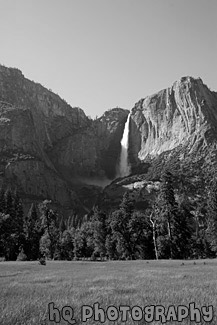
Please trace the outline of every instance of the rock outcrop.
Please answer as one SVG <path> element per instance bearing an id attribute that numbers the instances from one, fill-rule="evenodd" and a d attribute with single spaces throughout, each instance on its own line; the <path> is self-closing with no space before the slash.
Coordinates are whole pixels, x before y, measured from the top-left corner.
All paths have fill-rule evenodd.
<path id="1" fill-rule="evenodd" d="M 120 108 L 113 109 L 107 112 L 100 118 L 93 121 L 85 115 L 82 109 L 70 106 L 56 94 L 37 83 L 26 79 L 19 70 L 0 66 L 0 186 L 4 183 L 17 188 L 25 199 L 31 201 L 32 199 L 41 200 L 46 198 L 67 209 L 76 209 L 83 204 L 83 196 L 79 197 L 77 193 L 82 193 L 81 187 L 83 183 L 89 183 L 114 178 L 116 167 L 118 162 L 120 141 L 128 111 Z"/>
<path id="2" fill-rule="evenodd" d="M 171 171 L 176 177 L 176 179 L 182 178 L 182 182 L 186 178 L 190 185 L 188 194 L 192 197 L 193 202 L 197 188 L 204 188 L 203 179 L 203 174 L 212 169 L 213 164 L 217 167 L 217 93 L 209 90 L 207 86 L 203 84 L 201 79 L 195 79 L 191 77 L 183 77 L 169 88 L 140 100 L 131 111 L 129 143 L 129 156 L 132 167 L 132 175 L 128 176 L 123 179 L 118 179 L 105 188 L 99 201 L 99 205 L 106 210 L 116 208 L 120 202 L 125 191 L 129 191 L 136 201 L 136 207 L 143 209 L 145 204 L 147 206 L 152 206 L 152 200 L 156 192 L 162 173 L 165 168 Z"/>
<path id="3" fill-rule="evenodd" d="M 70 213 L 76 211 L 82 214 L 87 213 L 96 202 L 98 194 L 103 190 L 98 186 L 107 184 L 115 178 L 120 154 L 120 143 L 129 111 L 121 108 L 115 108 L 105 112 L 101 117 L 94 120 L 87 117 L 81 108 L 70 106 L 56 94 L 37 83 L 26 79 L 19 70 L 0 66 L 0 185 L 16 187 L 27 205 L 33 201 L 41 201 L 49 198 L 57 207 Z M 132 168 L 132 175 L 123 179 L 118 179 L 108 186 L 100 198 L 102 205 L 107 208 L 118 204 L 125 190 L 131 190 L 138 198 L 139 203 L 143 204 L 149 196 L 149 188 L 155 188 L 161 174 L 152 171 L 156 168 L 161 171 L 165 165 L 174 162 L 182 166 L 188 157 L 189 167 L 192 162 L 197 163 L 199 159 L 205 161 L 205 155 L 211 151 L 211 159 L 217 156 L 217 93 L 212 91 L 199 79 L 194 79 L 190 77 L 183 77 L 169 88 L 140 100 L 131 111 L 129 137 L 129 158 Z M 153 175 L 158 176 L 152 180 Z"/>
<path id="4" fill-rule="evenodd" d="M 130 153 L 131 163 L 135 164 L 155 157 L 159 155 L 163 152 L 169 151 L 179 146 L 187 145 L 189 153 L 203 148 L 214 139 L 217 139 L 217 94 L 209 90 L 207 86 L 203 84 L 201 79 L 194 79 L 191 77 L 184 77 L 174 83 L 172 87 L 161 91 L 153 95 L 140 100 L 132 110 L 131 116 L 130 139 Z"/>

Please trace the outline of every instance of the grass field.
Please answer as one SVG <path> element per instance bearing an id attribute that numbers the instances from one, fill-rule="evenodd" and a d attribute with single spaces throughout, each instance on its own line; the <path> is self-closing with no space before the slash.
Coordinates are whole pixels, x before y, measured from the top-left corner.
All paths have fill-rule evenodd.
<path id="1" fill-rule="evenodd" d="M 91 262 L 87 261 L 73 262 L 48 261 L 46 266 L 42 266 L 35 262 L 0 262 L 0 325 L 29 325 L 58 324 L 48 319 L 48 304 L 52 302 L 60 309 L 66 305 L 72 307 L 77 324 L 102 324 L 92 318 L 83 323 L 81 316 L 82 305 L 90 305 L 92 308 L 94 303 L 98 302 L 100 308 L 107 308 L 112 305 L 117 308 L 119 320 L 112 320 L 108 317 L 115 316 L 115 312 L 105 316 L 104 324 L 162 324 L 163 319 L 146 322 L 145 317 L 141 321 L 139 312 L 134 307 L 134 314 L 128 313 L 126 322 L 123 321 L 123 315 L 118 309 L 120 305 L 133 307 L 137 305 L 142 308 L 149 305 L 163 305 L 167 311 L 170 304 L 174 306 L 183 305 L 189 307 L 190 303 L 195 302 L 195 308 L 200 309 L 204 306 L 213 305 L 214 316 L 210 324 L 217 325 L 217 260 L 184 261 L 184 266 L 182 261 L 131 261 Z M 197 324 L 188 317 L 179 323 L 171 316 L 169 324 Z M 201 324 L 208 324 L 201 315 Z M 62 319 L 59 324 L 70 324 Z M 65 310 L 65 320 L 69 316 Z"/>

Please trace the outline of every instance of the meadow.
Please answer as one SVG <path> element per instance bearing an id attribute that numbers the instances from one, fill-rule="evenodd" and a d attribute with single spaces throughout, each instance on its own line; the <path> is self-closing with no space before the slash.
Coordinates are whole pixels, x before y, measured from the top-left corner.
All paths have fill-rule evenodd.
<path id="1" fill-rule="evenodd" d="M 76 319 L 76 324 L 162 324 L 163 319 L 148 321 L 143 317 L 141 321 L 138 306 L 142 311 L 147 305 L 163 306 L 167 312 L 170 305 L 177 309 L 180 304 L 189 307 L 189 304 L 195 302 L 195 308 L 201 311 L 202 306 L 213 305 L 213 319 L 209 322 L 205 321 L 201 314 L 200 324 L 217 324 L 217 259 L 212 260 L 180 261 L 165 260 L 155 261 L 111 261 L 101 262 L 79 261 L 48 261 L 46 266 L 39 265 L 38 262 L 0 262 L 0 325 L 33 325 L 57 324 L 55 321 L 50 321 L 48 315 L 48 303 L 54 302 L 53 307 L 61 309 L 65 306 L 69 306 L 75 315 L 68 314 L 69 310 L 65 309 L 63 316 L 58 324 L 67 324 L 73 323 L 72 319 Z M 109 314 L 105 314 L 105 319 L 99 318 L 102 322 L 94 320 L 93 316 L 84 322 L 82 306 L 90 305 L 89 309 L 85 307 L 86 313 L 94 311 L 93 305 L 99 302 L 98 308 L 106 309 L 110 306 L 114 306 L 119 312 L 117 320 L 110 320 L 115 318 L 115 312 L 111 309 Z M 186 317 L 180 322 L 174 320 L 175 314 L 171 311 L 169 324 L 197 324 L 190 320 L 190 316 Z M 120 306 L 128 306 L 134 309 L 134 315 L 129 312 L 120 312 Z M 123 315 L 128 318 L 124 321 Z M 102 316 L 102 311 L 97 314 Z M 67 317 L 71 317 L 68 323 Z"/>

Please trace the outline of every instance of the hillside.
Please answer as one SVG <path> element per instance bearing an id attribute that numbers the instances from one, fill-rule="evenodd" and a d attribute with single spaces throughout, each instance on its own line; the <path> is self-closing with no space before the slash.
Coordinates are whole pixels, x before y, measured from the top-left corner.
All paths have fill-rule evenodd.
<path id="1" fill-rule="evenodd" d="M 131 175 L 122 179 L 115 180 L 121 147 L 120 143 L 129 111 L 121 108 L 115 108 L 107 111 L 100 117 L 94 120 L 88 118 L 80 107 L 72 107 L 56 94 L 37 83 L 26 79 L 18 69 L 8 68 L 0 65 L 0 186 L 6 187 L 17 188 L 27 208 L 31 202 L 40 202 L 45 199 L 51 200 L 54 206 L 68 215 L 74 212 L 83 215 L 90 212 L 95 203 L 107 210 L 117 206 L 126 190 L 130 190 L 138 202 L 138 207 L 142 208 L 150 204 L 153 197 L 150 189 L 158 187 L 162 171 L 167 167 L 178 177 L 189 178 L 193 197 L 197 188 L 201 188 L 203 184 L 202 176 L 205 170 L 209 170 L 216 163 L 217 119 L 217 93 L 212 91 L 204 84 L 200 78 L 184 77 L 177 81 L 170 87 L 138 101 L 130 112 L 129 137 L 129 159 L 131 166 Z M 114 181 L 102 191 L 102 187 L 110 183 Z"/>
<path id="2" fill-rule="evenodd" d="M 52 200 L 53 204 L 62 209 L 70 211 L 87 211 L 94 202 L 100 189 L 95 186 L 89 186 L 84 184 L 100 184 L 114 178 L 120 150 L 120 141 L 128 111 L 120 108 L 116 108 L 106 112 L 102 117 L 92 120 L 86 116 L 82 109 L 70 106 L 57 95 L 39 84 L 25 78 L 20 70 L 0 66 L 0 186 L 17 188 L 26 204 L 34 201 L 38 202 L 46 198 Z"/>

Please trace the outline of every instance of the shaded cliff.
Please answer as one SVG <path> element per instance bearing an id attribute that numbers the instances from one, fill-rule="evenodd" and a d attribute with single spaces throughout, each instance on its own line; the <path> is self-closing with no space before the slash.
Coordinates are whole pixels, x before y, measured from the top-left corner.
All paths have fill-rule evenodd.
<path id="1" fill-rule="evenodd" d="M 64 177 L 72 180 L 85 179 L 88 183 L 95 180 L 111 179 L 115 178 L 116 171 L 120 150 L 120 141 L 122 136 L 124 125 L 128 112 L 126 109 L 114 108 L 104 113 L 103 116 L 95 120 L 88 120 L 88 124 L 70 135 L 63 137 L 50 148 L 47 151 L 50 158 L 56 167 Z"/>
<path id="2" fill-rule="evenodd" d="M 128 111 L 120 108 L 113 109 L 107 112 L 100 118 L 94 121 L 87 117 L 81 108 L 70 106 L 58 96 L 39 84 L 25 78 L 19 70 L 0 66 L 0 185 L 17 187 L 25 200 L 29 201 L 34 200 L 51 199 L 56 205 L 68 210 L 77 209 L 85 210 L 83 193 L 82 188 L 84 182 L 90 183 L 95 180 L 111 179 L 115 177 L 116 166 L 118 162 L 120 141 Z M 96 199 L 91 197 L 91 204 Z M 93 191 L 100 192 L 97 188 Z"/>

